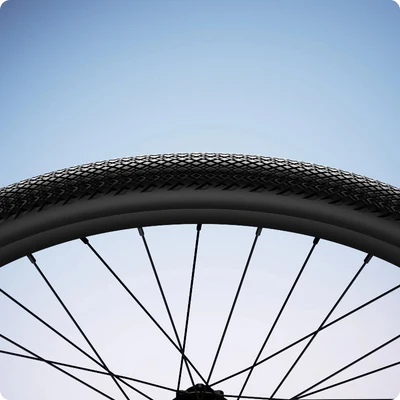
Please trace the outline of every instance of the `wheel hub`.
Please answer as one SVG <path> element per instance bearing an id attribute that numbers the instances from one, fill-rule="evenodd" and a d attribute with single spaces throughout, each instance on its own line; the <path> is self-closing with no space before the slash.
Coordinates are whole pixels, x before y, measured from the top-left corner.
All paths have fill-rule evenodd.
<path id="1" fill-rule="evenodd" d="M 184 391 L 179 391 L 175 399 L 173 400 L 199 400 L 197 399 L 204 400 L 226 400 L 224 397 L 224 392 L 220 390 L 214 390 L 210 387 L 203 384 L 196 384 L 195 386 L 191 387 Z"/>

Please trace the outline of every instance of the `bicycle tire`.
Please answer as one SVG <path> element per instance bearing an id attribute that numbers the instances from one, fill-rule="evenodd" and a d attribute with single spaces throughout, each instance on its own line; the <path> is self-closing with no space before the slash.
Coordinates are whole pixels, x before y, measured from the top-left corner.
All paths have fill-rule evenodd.
<path id="1" fill-rule="evenodd" d="M 131 157 L 91 163 L 60 170 L 22 181 L 0 189 L 0 266 L 48 247 L 85 236 L 123 229 L 166 224 L 235 224 L 277 229 L 313 236 L 346 245 L 400 266 L 400 189 L 372 179 L 345 171 L 315 164 L 277 158 L 250 155 L 215 153 L 180 153 Z"/>

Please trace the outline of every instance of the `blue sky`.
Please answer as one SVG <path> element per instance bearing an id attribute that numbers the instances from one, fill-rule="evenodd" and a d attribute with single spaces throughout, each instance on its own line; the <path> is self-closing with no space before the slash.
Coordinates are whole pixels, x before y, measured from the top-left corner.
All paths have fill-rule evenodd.
<path id="1" fill-rule="evenodd" d="M 142 1 L 82 1 L 10 0 L 2 6 L 0 16 L 0 109 L 2 152 L 0 184 L 4 185 L 26 177 L 75 164 L 117 157 L 153 153 L 187 151 L 211 151 L 262 154 L 320 163 L 349 170 L 400 185 L 396 172 L 400 168 L 397 154 L 400 89 L 399 8 L 392 0 L 306 1 Z"/>
<path id="2" fill-rule="evenodd" d="M 344 169 L 400 186 L 400 131 L 400 7 L 391 0 L 245 0 L 140 0 L 7 0 L 0 9 L 0 187 L 38 174 L 83 163 L 120 157 L 147 154 L 185 152 L 222 152 L 254 154 L 295 159 Z M 7 386 L 7 400 L 14 400 L 13 393 L 28 396 L 15 384 Z"/>

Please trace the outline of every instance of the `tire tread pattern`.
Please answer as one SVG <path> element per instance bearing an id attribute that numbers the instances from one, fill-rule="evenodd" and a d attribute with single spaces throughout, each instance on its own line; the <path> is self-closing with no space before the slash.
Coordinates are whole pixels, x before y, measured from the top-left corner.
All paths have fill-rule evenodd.
<path id="1" fill-rule="evenodd" d="M 278 158 L 251 155 L 216 153 L 176 153 L 130 157 L 85 164 L 52 172 L 19 182 L 0 189 L 0 222 L 11 218 L 16 219 L 29 212 L 38 211 L 57 204 L 67 204 L 82 198 L 92 199 L 110 193 L 120 195 L 129 191 L 176 190 L 185 187 L 202 190 L 212 187 L 224 190 L 234 190 L 243 189 L 255 192 L 272 191 L 282 194 L 296 194 L 304 198 L 321 199 L 333 204 L 344 204 L 356 210 L 375 214 L 377 217 L 400 222 L 400 189 L 373 179 L 345 171 L 320 165 Z"/>

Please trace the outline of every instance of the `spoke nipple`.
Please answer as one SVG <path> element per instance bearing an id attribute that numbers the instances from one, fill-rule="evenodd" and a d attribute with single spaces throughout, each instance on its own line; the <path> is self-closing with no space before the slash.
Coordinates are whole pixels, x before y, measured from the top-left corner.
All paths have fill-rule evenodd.
<path id="1" fill-rule="evenodd" d="M 144 232 L 142 227 L 139 227 L 137 228 L 140 236 L 143 237 L 144 237 Z"/>
<path id="2" fill-rule="evenodd" d="M 372 259 L 373 255 L 371 254 L 369 254 L 365 257 L 364 262 L 365 264 L 370 263 L 368 262 Z"/>
<path id="3" fill-rule="evenodd" d="M 321 238 L 314 238 L 313 243 L 315 245 L 317 245 L 319 243 L 320 239 Z"/>
<path id="4" fill-rule="evenodd" d="M 33 263 L 36 263 L 36 260 L 32 254 L 28 254 L 27 256 L 28 258 L 31 262 L 31 263 L 35 264 Z"/>
<path id="5" fill-rule="evenodd" d="M 261 227 L 258 227 L 256 231 L 256 236 L 260 236 L 262 229 Z"/>
<path id="6" fill-rule="evenodd" d="M 85 237 L 83 238 L 81 238 L 81 240 L 84 244 L 88 245 L 89 244 L 89 240 Z"/>
<path id="7" fill-rule="evenodd" d="M 202 227 L 202 224 L 197 224 L 197 229 L 196 227 L 197 231 L 200 231 Z"/>

